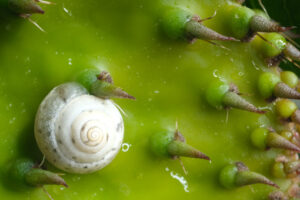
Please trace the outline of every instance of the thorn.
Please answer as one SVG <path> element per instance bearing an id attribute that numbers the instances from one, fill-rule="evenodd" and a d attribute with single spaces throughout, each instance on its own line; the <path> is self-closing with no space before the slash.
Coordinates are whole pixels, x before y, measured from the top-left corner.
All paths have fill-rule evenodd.
<path id="1" fill-rule="evenodd" d="M 270 147 L 278 148 L 300 152 L 300 148 L 296 145 L 291 142 L 280 135 L 274 132 L 269 132 L 266 140 L 267 146 Z"/>
<path id="2" fill-rule="evenodd" d="M 98 80 L 93 83 L 91 87 L 91 93 L 96 96 L 102 98 L 106 99 L 115 98 L 122 98 L 135 100 L 135 97 L 132 96 L 127 93 L 120 88 L 115 86 L 112 84 L 106 81 L 102 80 Z"/>
<path id="3" fill-rule="evenodd" d="M 298 108 L 292 115 L 291 117 L 292 121 L 298 124 L 300 124 L 300 111 Z"/>
<path id="4" fill-rule="evenodd" d="M 234 92 L 228 92 L 224 95 L 223 100 L 223 104 L 226 106 L 235 108 L 248 111 L 257 113 L 262 114 L 266 113 L 265 112 L 257 108 L 252 104 L 247 101 L 240 96 Z"/>
<path id="5" fill-rule="evenodd" d="M 177 140 L 173 140 L 169 145 L 168 143 L 168 151 L 170 155 L 175 156 L 181 156 L 185 157 L 198 158 L 208 160 L 210 160 L 210 158 L 198 150 L 191 146 L 183 142 Z"/>
<path id="6" fill-rule="evenodd" d="M 241 168 L 240 163 L 241 162 L 235 164 L 237 165 L 238 171 L 235 178 L 235 184 L 238 186 L 243 186 L 248 185 L 255 184 L 259 183 L 269 185 L 273 187 L 279 188 L 279 186 L 268 179 L 264 176 L 258 173 L 250 171 L 249 170 L 245 165 L 243 166 L 245 167 Z"/>
<path id="7" fill-rule="evenodd" d="M 274 89 L 274 95 L 277 97 L 292 99 L 300 99 L 300 93 L 295 90 L 296 89 L 291 88 L 286 84 L 282 82 L 278 82 L 280 83 L 277 83 Z"/>
<path id="8" fill-rule="evenodd" d="M 212 40 L 229 41 L 240 41 L 232 37 L 228 37 L 220 34 L 205 26 L 198 22 L 198 20 L 190 20 L 190 21 L 186 23 L 185 29 L 188 36 L 188 37 L 192 38 L 196 38 L 204 40 Z"/>
<path id="9" fill-rule="evenodd" d="M 250 24 L 251 30 L 255 32 L 284 32 L 293 29 L 293 27 L 283 27 L 279 25 L 275 22 L 264 17 L 258 15 L 254 15 L 251 19 Z"/>
<path id="10" fill-rule="evenodd" d="M 58 175 L 52 172 L 45 170 L 44 170 L 37 168 L 31 168 L 25 175 L 25 179 L 27 183 L 34 186 L 53 185 L 62 185 L 66 187 L 68 187 L 68 186 L 64 180 L 63 178 L 62 178 Z"/>
<path id="11" fill-rule="evenodd" d="M 296 47 L 289 43 L 287 43 L 286 48 L 284 50 L 284 54 L 288 57 L 293 60 L 300 61 L 300 52 Z"/>

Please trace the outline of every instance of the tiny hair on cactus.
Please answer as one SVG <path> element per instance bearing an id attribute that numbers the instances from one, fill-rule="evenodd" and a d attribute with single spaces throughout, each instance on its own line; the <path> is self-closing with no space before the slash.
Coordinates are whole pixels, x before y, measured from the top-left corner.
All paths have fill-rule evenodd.
<path id="1" fill-rule="evenodd" d="M 220 34 L 209 28 L 203 25 L 202 22 L 205 20 L 211 19 L 211 17 L 205 19 L 201 19 L 197 16 L 193 14 L 188 10 L 177 7 L 167 7 L 164 12 L 161 18 L 161 25 L 163 30 L 168 37 L 172 39 L 186 39 L 192 41 L 195 39 L 199 39 L 207 41 L 215 40 L 226 41 L 239 41 L 232 37 L 228 37 Z"/>
<path id="2" fill-rule="evenodd" d="M 294 151 L 296 152 L 300 152 L 300 147 L 299 147 L 291 142 L 289 140 L 278 134 L 273 131 L 269 131 L 269 129 L 263 128 L 258 128 L 251 132 L 251 141 L 254 146 L 258 148 L 263 150 L 269 148 L 276 148 Z"/>
<path id="3" fill-rule="evenodd" d="M 238 91 L 236 91 L 236 86 L 232 84 L 230 85 L 218 79 L 217 79 L 212 82 L 211 82 L 206 91 L 205 96 L 208 103 L 212 106 L 218 108 L 216 109 L 225 108 L 235 108 L 261 114 L 265 113 L 266 112 L 259 109 L 252 104 L 250 103 L 240 96 Z"/>
<path id="4" fill-rule="evenodd" d="M 279 186 L 264 176 L 258 173 L 250 171 L 246 165 L 245 165 L 241 162 L 236 162 L 236 163 L 225 166 L 221 171 L 219 176 L 219 180 L 222 186 L 228 189 L 254 184 L 258 184 L 259 183 L 269 185 L 273 187 L 279 188 Z"/>

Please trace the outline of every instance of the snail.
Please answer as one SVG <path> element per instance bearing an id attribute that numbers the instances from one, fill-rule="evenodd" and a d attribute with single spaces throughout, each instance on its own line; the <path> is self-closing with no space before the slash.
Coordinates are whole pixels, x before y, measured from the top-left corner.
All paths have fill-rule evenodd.
<path id="1" fill-rule="evenodd" d="M 71 82 L 62 84 L 54 88 L 44 99 L 40 105 L 37 112 L 35 122 L 35 139 L 40 149 L 48 161 L 61 170 L 72 173 L 81 173 L 79 174 L 90 173 L 99 170 L 109 164 L 118 153 L 123 140 L 124 130 L 124 124 L 123 119 L 117 107 L 109 98 L 114 97 L 135 99 L 119 88 L 114 86 L 110 75 L 106 72 L 99 73 L 97 70 L 87 70 L 80 75 L 77 82 Z"/>

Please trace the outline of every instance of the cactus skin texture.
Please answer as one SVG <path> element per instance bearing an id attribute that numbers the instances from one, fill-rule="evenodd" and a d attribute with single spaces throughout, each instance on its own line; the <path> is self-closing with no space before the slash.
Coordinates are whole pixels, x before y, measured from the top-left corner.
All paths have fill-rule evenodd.
<path id="1" fill-rule="evenodd" d="M 51 88 L 65 82 L 74 81 L 80 71 L 96 68 L 95 74 L 104 71 L 109 72 L 114 80 L 114 84 L 135 97 L 136 101 L 113 100 L 124 110 L 125 134 L 124 143 L 120 152 L 116 158 L 107 168 L 90 175 L 65 174 L 64 178 L 69 187 L 50 185 L 45 187 L 54 200 L 73 199 L 133 200 L 144 199 L 199 199 L 232 200 L 257 200 L 279 195 L 280 191 L 285 195 L 290 195 L 295 189 L 293 166 L 288 164 L 297 160 L 294 152 L 275 148 L 258 149 L 251 142 L 251 132 L 258 127 L 272 128 L 280 135 L 297 145 L 297 128 L 292 117 L 284 118 L 279 116 L 276 110 L 276 102 L 281 98 L 276 98 L 272 103 L 258 92 L 258 77 L 265 72 L 273 73 L 284 83 L 297 90 L 288 83 L 265 62 L 268 55 L 278 57 L 276 52 L 263 54 L 262 49 L 255 43 L 263 40 L 256 36 L 250 43 L 231 41 L 216 41 L 225 49 L 199 39 L 193 44 L 181 39 L 170 40 L 167 35 L 162 33 L 160 18 L 166 6 L 179 7 L 203 18 L 213 16 L 216 9 L 218 14 L 210 20 L 202 21 L 203 25 L 223 35 L 232 37 L 224 27 L 221 9 L 231 3 L 226 0 L 201 1 L 197 0 L 153 0 L 110 1 L 104 0 L 52 0 L 57 5 L 45 6 L 39 4 L 46 13 L 42 15 L 34 14 L 30 17 L 37 22 L 45 29 L 46 33 L 41 32 L 26 21 L 11 13 L 7 6 L 7 1 L 1 0 L 6 5 L 0 8 L 0 22 L 0 137 L 0 195 L 2 200 L 29 199 L 35 200 L 47 198 L 41 188 L 29 186 L 24 192 L 9 188 L 5 181 L 17 184 L 17 180 L 5 179 L 8 165 L 12 159 L 26 157 L 36 162 L 41 160 L 42 156 L 34 141 L 33 132 L 34 117 L 39 104 Z M 180 157 L 188 174 L 184 174 L 178 160 L 168 157 L 160 159 L 149 150 L 149 139 L 153 133 L 173 131 L 176 120 L 188 144 L 209 156 L 211 163 L 206 160 Z M 229 112 L 222 106 L 218 109 L 208 103 L 205 94 L 206 90 L 216 79 L 225 81 L 230 87 L 233 82 L 236 87 L 231 88 L 236 94 L 267 113 L 259 114 L 232 108 Z M 228 189 L 220 183 L 219 176 L 222 169 L 229 164 L 238 161 L 243 162 L 251 171 L 259 174 L 278 185 L 280 189 L 263 184 L 256 184 Z M 83 83 L 87 85 L 97 80 L 91 70 L 92 78 L 82 78 Z M 44 165 L 51 172 L 60 172 L 46 161 Z M 279 169 L 278 176 L 273 175 L 273 163 L 278 163 Z M 295 67 L 291 67 L 295 72 L 300 74 Z M 293 0 L 286 1 L 288 5 Z"/>

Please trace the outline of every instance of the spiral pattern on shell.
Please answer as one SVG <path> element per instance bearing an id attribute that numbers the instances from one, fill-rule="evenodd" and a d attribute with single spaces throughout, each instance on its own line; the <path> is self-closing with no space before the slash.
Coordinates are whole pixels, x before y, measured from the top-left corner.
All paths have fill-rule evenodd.
<path id="1" fill-rule="evenodd" d="M 35 130 L 35 137 L 40 149 L 48 161 L 58 168 L 71 173 L 90 173 L 104 167 L 112 161 L 119 151 L 123 140 L 124 130 L 124 125 L 122 117 L 119 111 L 111 101 L 98 98 L 88 94 L 87 90 L 79 84 L 71 82 L 60 85 L 53 89 L 45 98 L 41 104 L 36 115 Z"/>

